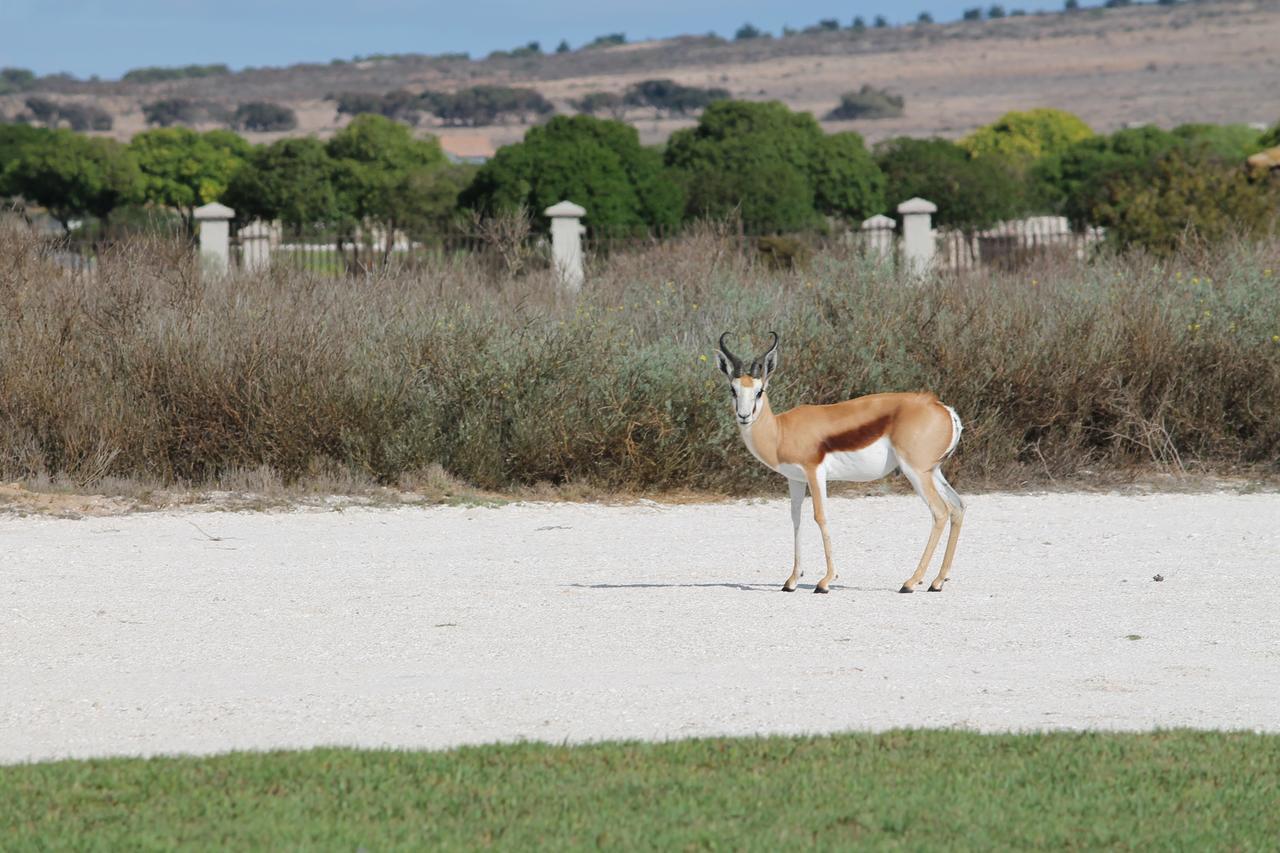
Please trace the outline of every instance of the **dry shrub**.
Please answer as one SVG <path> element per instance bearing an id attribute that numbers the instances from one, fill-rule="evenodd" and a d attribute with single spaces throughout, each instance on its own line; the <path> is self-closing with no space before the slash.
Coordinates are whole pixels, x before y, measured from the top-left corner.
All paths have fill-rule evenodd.
<path id="1" fill-rule="evenodd" d="M 780 370 L 770 388 L 775 409 L 886 390 L 931 389 L 957 408 L 967 427 L 952 471 L 957 482 L 1012 485 L 1131 465 L 1223 471 L 1239 466 L 1275 466 L 1280 453 L 1280 243 L 1227 245 L 1186 258 L 1106 257 L 1087 264 L 1056 258 L 1014 272 L 938 276 L 916 285 L 852 255 L 819 253 L 805 270 L 771 270 L 723 229 L 708 225 L 687 236 L 601 263 L 576 303 L 558 298 L 546 272 L 497 280 L 465 259 L 446 257 L 413 271 L 389 269 L 365 278 L 331 279 L 289 271 L 201 280 L 182 245 L 154 241 L 123 246 L 101 258 L 92 276 L 67 274 L 40 243 L 16 227 L 0 232 L 0 478 L 54 477 L 87 486 L 112 478 L 207 486 L 238 484 L 266 491 L 307 479 L 330 485 L 422 483 L 432 491 L 456 491 L 454 479 L 488 489 L 545 488 L 751 492 L 774 477 L 747 457 L 729 416 L 727 398 L 710 356 L 719 333 L 733 330 L 744 353 L 774 329 L 782 335 Z"/>

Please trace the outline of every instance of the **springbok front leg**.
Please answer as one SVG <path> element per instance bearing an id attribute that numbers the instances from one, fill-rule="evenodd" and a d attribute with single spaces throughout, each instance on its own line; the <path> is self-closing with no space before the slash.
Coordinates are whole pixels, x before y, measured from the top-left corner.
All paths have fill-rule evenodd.
<path id="1" fill-rule="evenodd" d="M 795 592 L 798 581 L 803 575 L 801 567 L 801 526 L 803 503 L 807 484 L 803 481 L 788 479 L 791 502 L 791 515 L 793 527 L 794 559 L 792 572 L 782 588 L 783 592 Z"/>
<path id="2" fill-rule="evenodd" d="M 828 593 L 830 583 L 837 578 L 826 520 L 825 507 L 827 494 L 825 477 L 816 466 L 806 466 L 805 470 L 810 494 L 813 504 L 814 518 L 819 527 L 823 543 L 827 569 L 826 574 L 820 579 L 815 587 L 814 593 Z"/>
<path id="3" fill-rule="evenodd" d="M 902 463 L 901 469 L 917 493 L 927 504 L 933 519 L 933 524 L 929 538 L 917 568 L 913 575 L 904 582 L 899 592 L 910 594 L 921 581 L 930 562 L 950 514 L 948 506 L 939 493 L 935 485 L 931 472 L 923 476 L 907 465 Z"/>

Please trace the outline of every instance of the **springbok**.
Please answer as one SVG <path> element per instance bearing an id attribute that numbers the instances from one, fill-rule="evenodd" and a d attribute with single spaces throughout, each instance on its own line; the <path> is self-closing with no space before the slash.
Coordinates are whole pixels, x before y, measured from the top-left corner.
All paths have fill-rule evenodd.
<path id="1" fill-rule="evenodd" d="M 899 592 L 910 594 L 921 581 L 949 517 L 950 531 L 940 571 L 928 589 L 938 593 L 949 574 L 964 513 L 964 503 L 941 472 L 941 463 L 955 450 L 963 427 L 955 411 L 930 393 L 885 393 L 868 395 L 829 405 L 802 405 L 775 416 L 768 403 L 767 385 L 778 364 L 778 335 L 771 331 L 772 345 L 744 371 L 742 361 L 729 351 L 722 334 L 716 356 L 718 369 L 727 377 L 741 436 L 752 455 L 767 467 L 785 476 L 789 482 L 794 536 L 794 566 L 781 590 L 793 593 L 801 576 L 800 525 L 806 487 L 812 497 L 814 518 L 822 535 L 827 571 L 813 592 L 826 593 L 836 576 L 825 512 L 828 481 L 874 481 L 900 469 L 932 513 L 933 527 L 916 571 L 903 584 Z"/>

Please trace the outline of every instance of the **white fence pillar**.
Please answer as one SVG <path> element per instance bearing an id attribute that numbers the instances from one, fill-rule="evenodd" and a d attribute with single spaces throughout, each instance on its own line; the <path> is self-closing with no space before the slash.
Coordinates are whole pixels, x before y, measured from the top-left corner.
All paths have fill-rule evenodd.
<path id="1" fill-rule="evenodd" d="M 194 210 L 194 217 L 199 226 L 199 243 L 202 268 L 218 274 L 225 274 L 229 267 L 229 223 L 235 211 L 214 201 Z"/>
<path id="2" fill-rule="evenodd" d="M 554 269 L 563 288 L 574 293 L 580 291 L 585 279 L 581 238 L 585 231 L 579 220 L 586 214 L 585 208 L 566 200 L 547 208 L 544 212 L 551 220 L 551 231 Z"/>
<path id="3" fill-rule="evenodd" d="M 895 220 L 883 214 L 878 214 L 862 222 L 861 229 L 864 235 L 864 245 L 868 255 L 876 258 L 880 263 L 892 258 L 895 237 L 894 232 L 896 225 Z"/>
<path id="4" fill-rule="evenodd" d="M 272 230 L 269 224 L 256 220 L 239 231 L 242 267 L 247 272 L 252 273 L 268 269 L 271 261 Z"/>
<path id="5" fill-rule="evenodd" d="M 935 253 L 935 237 L 930 216 L 937 211 L 936 205 L 926 200 L 916 197 L 903 202 L 897 206 L 897 211 L 903 218 L 903 250 L 904 266 L 910 273 L 921 274 L 928 270 L 933 262 Z"/>

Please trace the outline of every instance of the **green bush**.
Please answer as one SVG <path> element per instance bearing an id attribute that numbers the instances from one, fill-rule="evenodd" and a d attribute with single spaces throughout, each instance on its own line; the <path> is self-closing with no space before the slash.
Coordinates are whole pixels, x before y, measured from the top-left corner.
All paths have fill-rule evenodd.
<path id="1" fill-rule="evenodd" d="M 671 136 L 666 151 L 666 163 L 681 174 L 688 193 L 686 216 L 719 218 L 739 215 L 747 228 L 756 233 L 799 230 L 815 225 L 820 212 L 859 218 L 881 207 L 878 170 L 854 133 L 828 138 L 810 113 L 794 113 L 779 102 L 718 101 L 706 107 L 696 127 L 679 130 Z"/>
<path id="2" fill-rule="evenodd" d="M 248 143 L 230 131 L 218 130 L 201 133 L 181 126 L 148 130 L 135 135 L 129 143 L 129 148 L 142 172 L 145 201 L 182 212 L 190 228 L 194 229 L 193 213 L 195 208 L 218 199 L 226 189 L 233 174 L 251 152 Z"/>
<path id="3" fill-rule="evenodd" d="M 420 102 L 424 108 L 449 125 L 478 126 L 494 124 L 501 119 L 515 117 L 522 121 L 549 115 L 554 112 L 554 106 L 538 92 L 533 89 L 492 85 L 482 85 L 460 90 L 454 93 L 424 92 L 420 97 Z"/>
<path id="4" fill-rule="evenodd" d="M 610 92 L 599 91 L 587 93 L 580 98 L 569 101 L 570 105 L 581 114 L 598 115 L 605 113 L 618 120 L 622 120 L 626 110 L 626 102 L 621 94 Z"/>
<path id="5" fill-rule="evenodd" d="M 1040 108 L 1022 112 L 1016 111 L 1007 113 L 995 122 L 979 129 L 959 141 L 959 145 L 976 158 L 993 155 L 1024 168 L 1039 159 L 1060 155 L 1075 143 L 1093 136 L 1093 130 L 1074 114 L 1054 109 Z"/>
<path id="6" fill-rule="evenodd" d="M 1243 162 L 1249 156 L 1263 149 L 1262 133 L 1248 125 L 1238 124 L 1223 125 L 1203 123 L 1184 124 L 1174 128 L 1172 133 L 1190 149 L 1203 151 L 1217 158 L 1228 161 L 1233 160 Z"/>
<path id="7" fill-rule="evenodd" d="M 334 182 L 336 164 L 329 156 L 324 143 L 313 137 L 282 139 L 252 151 L 243 166 L 234 173 L 221 200 L 235 210 L 238 221 L 247 222 L 256 219 L 267 221 L 278 219 L 295 228 L 336 222 L 341 214 Z"/>
<path id="8" fill-rule="evenodd" d="M 237 108 L 232 119 L 233 126 L 237 129 L 255 132 L 280 132 L 294 129 L 297 125 L 296 115 L 292 109 L 276 103 L 257 101 L 240 104 Z"/>
<path id="9" fill-rule="evenodd" d="M 978 230 L 1021 215 L 1027 210 L 1024 183 L 1015 170 L 998 157 L 990 156 L 975 159 L 956 144 L 942 138 L 922 139 L 899 137 L 878 144 L 874 149 L 875 159 L 885 176 L 885 195 L 891 208 L 912 197 L 921 197 L 938 205 L 935 224 L 969 231 Z"/>
<path id="10" fill-rule="evenodd" d="M 149 83 L 227 75 L 231 74 L 230 68 L 224 64 L 210 64 L 206 65 L 190 65 L 178 67 L 163 67 L 153 66 L 129 70 L 122 77 L 123 82 L 140 83 Z"/>
<path id="11" fill-rule="evenodd" d="M 623 95 L 624 103 L 629 106 L 655 108 L 660 114 L 675 115 L 684 115 L 701 110 L 714 101 L 727 99 L 731 96 L 728 90 L 718 88 L 705 88 L 685 86 L 668 79 L 653 79 L 639 82 L 629 87 Z"/>
<path id="12" fill-rule="evenodd" d="M 1092 213 L 1096 224 L 1106 227 L 1108 238 L 1121 246 L 1139 246 L 1165 255 L 1173 252 L 1189 236 L 1208 244 L 1256 236 L 1275 226 L 1280 205 L 1280 181 L 1264 177 L 1252 180 L 1237 163 L 1220 161 L 1208 151 L 1175 149 L 1140 170 L 1116 174 L 1102 185 L 1099 199 Z"/>
<path id="13" fill-rule="evenodd" d="M 66 228 L 72 219 L 88 216 L 106 219 L 115 207 L 141 199 L 144 181 L 132 150 L 110 139 L 89 137 L 67 130 L 54 130 L 41 137 L 31 137 L 17 142 L 15 159 L 5 167 L 3 181 L 6 192 L 43 206 Z"/>
<path id="14" fill-rule="evenodd" d="M 679 224 L 683 200 L 680 188 L 662 166 L 661 155 L 640 145 L 637 130 L 623 123 L 586 116 L 557 116 L 545 124 L 529 128 L 522 142 L 502 148 L 482 166 L 459 201 L 464 207 L 487 214 L 503 210 L 528 209 L 542 223 L 541 211 L 565 198 L 586 207 L 588 226 L 608 232 L 644 228 L 668 228 Z"/>
<path id="15" fill-rule="evenodd" d="M 209 101 L 201 101 L 183 97 L 169 97 L 146 103 L 141 106 L 147 125 L 157 127 L 167 127 L 175 125 L 192 125 L 202 122 L 213 121 L 221 123 L 229 118 L 228 110 L 220 105 Z"/>
<path id="16" fill-rule="evenodd" d="M 1178 137 L 1151 124 L 1137 128 L 1124 129 L 1107 136 L 1095 136 L 1075 143 L 1059 155 L 1043 159 L 1032 168 L 1031 179 L 1035 195 L 1045 208 L 1065 214 L 1077 228 L 1096 223 L 1098 207 L 1104 203 L 1103 187 L 1115 178 L 1144 169 L 1157 159 L 1180 145 Z"/>
<path id="17" fill-rule="evenodd" d="M 420 113 L 425 108 L 423 96 L 410 93 L 404 90 L 396 90 L 379 95 L 368 93 L 345 93 L 329 97 L 337 102 L 337 115 L 348 115 L 375 114 L 416 126 L 420 119 Z"/>
<path id="18" fill-rule="evenodd" d="M 894 95 L 885 90 L 873 87 L 865 83 L 859 91 L 843 93 L 839 105 L 825 116 L 829 120 L 873 119 L 897 117 L 903 114 L 905 101 L 902 96 Z"/>

